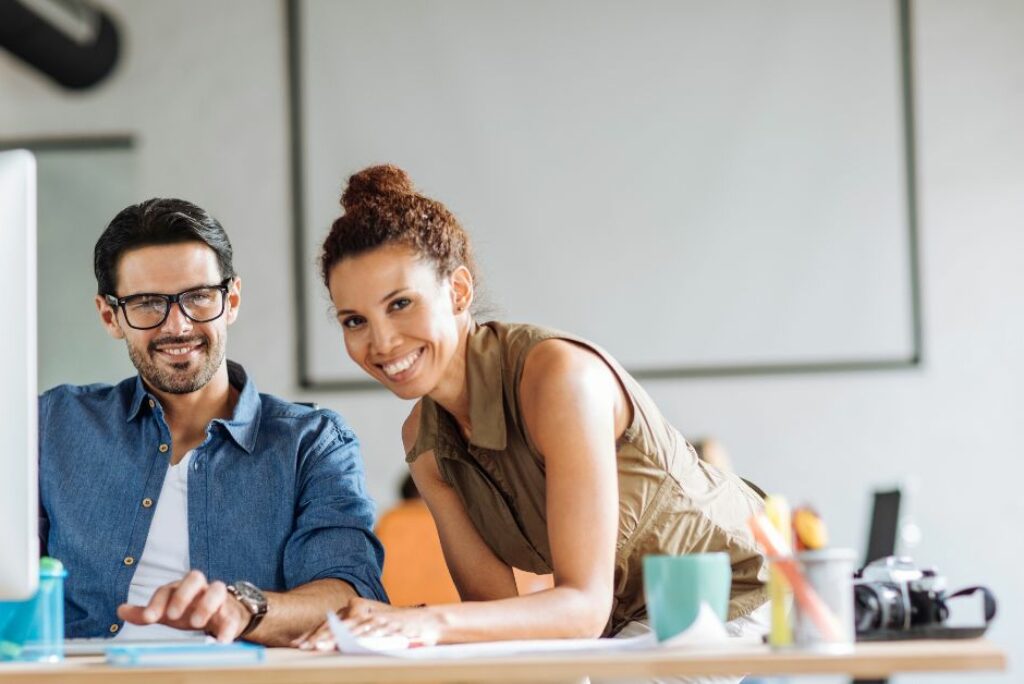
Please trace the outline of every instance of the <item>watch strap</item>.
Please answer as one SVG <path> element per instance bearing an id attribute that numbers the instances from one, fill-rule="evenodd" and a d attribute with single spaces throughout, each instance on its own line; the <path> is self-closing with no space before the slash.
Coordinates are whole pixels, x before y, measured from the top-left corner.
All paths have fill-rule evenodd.
<path id="1" fill-rule="evenodd" d="M 237 582 L 227 586 L 227 591 L 247 609 L 251 615 L 248 623 L 237 638 L 243 638 L 257 628 L 267 613 L 268 606 L 265 596 L 262 601 L 254 601 L 248 594 L 254 590 L 262 597 L 262 593 L 259 589 L 247 582 Z M 240 584 L 245 584 L 248 591 L 242 591 L 238 589 Z"/>

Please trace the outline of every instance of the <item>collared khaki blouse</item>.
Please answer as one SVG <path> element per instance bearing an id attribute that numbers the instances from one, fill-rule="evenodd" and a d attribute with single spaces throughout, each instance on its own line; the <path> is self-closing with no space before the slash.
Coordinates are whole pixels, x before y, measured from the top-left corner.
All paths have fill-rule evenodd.
<path id="1" fill-rule="evenodd" d="M 701 462 L 688 442 L 661 414 L 650 397 L 616 361 L 595 345 L 565 333 L 528 325 L 491 322 L 473 328 L 467 347 L 467 377 L 472 437 L 467 443 L 452 416 L 426 396 L 421 401 L 421 418 L 417 440 L 407 455 L 408 462 L 432 450 L 442 477 L 456 491 L 476 528 L 497 557 L 511 566 L 539 574 L 553 572 L 545 506 L 545 462 L 525 431 L 518 395 L 521 376 L 527 355 L 536 344 L 548 339 L 566 339 L 598 354 L 618 377 L 632 404 L 633 419 L 617 443 L 619 519 L 615 559 L 613 607 L 604 636 L 613 635 L 629 622 L 646 618 L 642 581 L 642 556 L 649 554 L 677 554 L 724 551 L 730 555 L 733 576 L 728 619 L 747 615 L 766 602 L 767 563 L 747 528 L 747 517 L 763 508 L 762 500 L 741 478 Z"/>

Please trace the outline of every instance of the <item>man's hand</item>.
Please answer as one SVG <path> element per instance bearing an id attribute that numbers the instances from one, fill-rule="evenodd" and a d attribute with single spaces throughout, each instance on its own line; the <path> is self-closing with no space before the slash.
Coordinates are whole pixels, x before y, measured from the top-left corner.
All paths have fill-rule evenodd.
<path id="1" fill-rule="evenodd" d="M 219 642 L 232 642 L 249 623 L 251 614 L 240 602 L 229 594 L 225 584 L 219 581 L 209 583 L 201 572 L 193 570 L 180 580 L 157 588 L 147 606 L 123 604 L 116 611 L 120 618 L 133 624 L 144 625 L 158 623 L 182 630 L 202 630 L 214 636 Z"/>

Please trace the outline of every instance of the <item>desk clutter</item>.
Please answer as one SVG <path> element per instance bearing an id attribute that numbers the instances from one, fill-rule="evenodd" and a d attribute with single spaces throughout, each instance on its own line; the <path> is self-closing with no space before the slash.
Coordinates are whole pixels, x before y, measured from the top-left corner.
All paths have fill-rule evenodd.
<path id="1" fill-rule="evenodd" d="M 763 512 L 748 519 L 753 535 L 770 560 L 769 590 L 772 607 L 769 643 L 775 650 L 796 649 L 835 654 L 852 654 L 856 641 L 974 638 L 982 636 L 996 614 L 996 599 L 990 589 L 979 585 L 948 593 L 946 579 L 933 568 L 920 567 L 907 557 L 886 556 L 853 571 L 854 551 L 830 546 L 827 528 L 821 517 L 807 505 L 791 511 L 783 497 L 769 496 Z M 408 658 L 474 658 L 543 653 L 645 651 L 702 646 L 731 640 L 724 631 L 731 571 L 726 553 L 707 553 L 678 556 L 649 556 L 644 559 L 644 581 L 652 631 L 642 636 L 620 639 L 543 640 L 447 646 L 430 643 L 380 643 L 352 637 L 333 613 L 327 615 L 340 652 L 350 655 L 389 655 Z M 57 662 L 65 655 L 63 600 L 64 567 L 56 559 L 44 558 L 40 562 L 40 578 L 37 592 L 23 601 L 0 602 L 0 660 Z M 241 643 L 227 645 L 207 643 L 134 644 L 103 639 L 107 663 L 117 666 L 193 667 L 220 664 L 250 664 L 263 662 L 264 648 Z M 952 600 L 973 597 L 981 599 L 982 618 L 972 625 L 947 625 Z M 75 654 L 75 645 L 68 643 L 68 654 Z"/>
<path id="2" fill-rule="evenodd" d="M 973 586 L 951 593 L 946 591 L 946 579 L 933 568 L 921 568 L 909 557 L 889 556 L 875 560 L 853 572 L 854 553 L 851 549 L 829 548 L 826 524 L 809 505 L 791 511 L 782 496 L 768 496 L 764 513 L 750 517 L 750 529 L 771 562 L 769 589 L 772 604 L 771 628 L 767 642 L 775 649 L 799 648 L 832 652 L 850 652 L 855 641 L 970 638 L 982 636 L 996 615 L 996 598 L 985 586 Z M 949 600 L 977 596 L 982 600 L 982 620 L 970 626 L 952 626 L 945 624 L 950 614 Z"/>

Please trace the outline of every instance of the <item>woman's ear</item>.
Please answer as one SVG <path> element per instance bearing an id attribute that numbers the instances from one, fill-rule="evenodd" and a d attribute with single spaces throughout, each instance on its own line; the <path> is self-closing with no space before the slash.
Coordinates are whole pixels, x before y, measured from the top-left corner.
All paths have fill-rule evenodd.
<path id="1" fill-rule="evenodd" d="M 463 265 L 455 269 L 450 277 L 450 287 L 452 298 L 453 311 L 458 314 L 468 310 L 472 304 L 474 296 L 474 286 L 473 277 L 468 268 Z"/>

